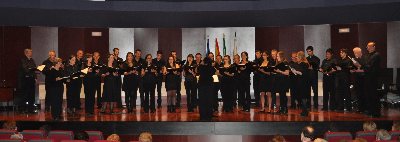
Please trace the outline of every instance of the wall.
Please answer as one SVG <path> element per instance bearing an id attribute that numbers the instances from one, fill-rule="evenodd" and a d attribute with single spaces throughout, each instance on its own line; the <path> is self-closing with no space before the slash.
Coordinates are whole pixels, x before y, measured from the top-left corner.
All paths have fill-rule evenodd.
<path id="1" fill-rule="evenodd" d="M 120 57 L 124 59 L 125 61 L 126 54 L 129 52 L 134 52 L 134 29 L 132 28 L 109 28 L 109 52 L 112 52 L 112 49 L 115 48 L 119 48 L 120 50 Z"/>
<path id="2" fill-rule="evenodd" d="M 134 48 L 135 50 L 138 49 L 142 50 L 142 58 L 145 58 L 145 55 L 148 54 L 152 54 L 153 57 L 155 57 L 155 55 L 158 49 L 158 29 L 154 28 L 135 28 L 134 31 Z"/>

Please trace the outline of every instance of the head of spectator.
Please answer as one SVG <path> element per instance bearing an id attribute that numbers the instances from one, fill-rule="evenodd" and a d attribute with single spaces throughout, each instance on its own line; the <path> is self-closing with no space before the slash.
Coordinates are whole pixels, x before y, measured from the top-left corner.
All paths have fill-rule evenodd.
<path id="1" fill-rule="evenodd" d="M 381 129 L 378 131 L 377 130 L 376 139 L 378 141 L 385 140 L 383 141 L 391 140 L 391 136 L 387 130 Z"/>
<path id="2" fill-rule="evenodd" d="M 326 140 L 321 138 L 317 138 L 312 142 L 329 142 Z"/>
<path id="3" fill-rule="evenodd" d="M 366 142 L 368 141 L 362 138 L 356 138 L 351 142 Z"/>
<path id="4" fill-rule="evenodd" d="M 363 124 L 363 130 L 366 131 L 376 131 L 377 127 L 377 125 L 372 121 L 365 121 Z"/>
<path id="5" fill-rule="evenodd" d="M 16 122 L 14 121 L 5 121 L 2 126 L 2 129 L 7 130 L 13 130 L 17 131 L 17 129 Z"/>
<path id="6" fill-rule="evenodd" d="M 303 128 L 301 135 L 301 142 L 311 142 L 313 141 L 315 136 L 314 133 L 314 128 L 311 126 L 307 126 Z"/>
<path id="7" fill-rule="evenodd" d="M 139 136 L 139 142 L 152 142 L 152 134 L 149 132 L 142 132 Z"/>
<path id="8" fill-rule="evenodd" d="M 44 125 L 40 127 L 39 130 L 43 131 L 44 135 L 44 137 L 48 137 L 48 135 L 51 130 L 51 126 L 47 125 Z"/>
<path id="9" fill-rule="evenodd" d="M 285 138 L 283 136 L 278 134 L 277 136 L 276 134 L 270 142 L 286 142 Z"/>
<path id="10" fill-rule="evenodd" d="M 115 134 L 111 134 L 113 135 L 108 136 L 106 140 L 109 141 L 116 142 L 120 142 L 120 138 L 119 135 Z"/>
<path id="11" fill-rule="evenodd" d="M 400 121 L 394 121 L 392 127 L 392 131 L 400 131 Z"/>

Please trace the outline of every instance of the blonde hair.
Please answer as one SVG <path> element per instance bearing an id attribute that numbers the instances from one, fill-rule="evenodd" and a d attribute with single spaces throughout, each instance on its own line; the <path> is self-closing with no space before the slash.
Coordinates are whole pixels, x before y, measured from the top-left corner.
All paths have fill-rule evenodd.
<path id="1" fill-rule="evenodd" d="M 372 121 L 367 121 L 363 123 L 363 130 L 366 131 L 375 131 L 377 128 L 376 124 Z"/>
<path id="2" fill-rule="evenodd" d="M 353 52 L 361 52 L 362 50 L 362 49 L 358 47 L 354 47 L 356 48 L 353 48 Z"/>
<path id="3" fill-rule="evenodd" d="M 152 134 L 149 132 L 142 132 L 139 136 L 139 142 L 152 142 Z"/>
<path id="4" fill-rule="evenodd" d="M 308 64 L 308 60 L 306 59 L 304 51 L 300 51 L 296 53 L 298 54 L 297 55 L 298 61 L 303 62 Z"/>
<path id="5" fill-rule="evenodd" d="M 120 138 L 119 135 L 115 134 L 111 134 L 113 135 L 108 136 L 106 140 L 108 141 L 119 142 L 120 142 Z"/>
<path id="6" fill-rule="evenodd" d="M 315 142 L 329 142 L 327 140 L 320 138 L 318 138 L 313 141 Z"/>

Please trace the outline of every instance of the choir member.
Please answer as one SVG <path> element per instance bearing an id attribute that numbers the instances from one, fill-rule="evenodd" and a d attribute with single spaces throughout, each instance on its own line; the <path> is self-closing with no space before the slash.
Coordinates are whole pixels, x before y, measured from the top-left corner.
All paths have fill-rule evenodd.
<path id="1" fill-rule="evenodd" d="M 157 108 L 161 108 L 162 104 L 161 89 L 162 87 L 163 77 L 164 76 L 160 75 L 158 76 L 157 77 L 156 83 L 157 91 Z M 153 61 L 156 65 L 158 70 L 158 74 L 162 74 L 162 69 L 165 65 L 166 63 L 162 56 L 163 55 L 162 51 L 157 51 L 157 55 L 156 58 L 152 59 L 155 61 Z"/>
<path id="2" fill-rule="evenodd" d="M 196 53 L 195 57 L 195 61 L 196 67 L 200 65 L 202 61 L 202 54 L 200 53 Z M 198 83 L 197 78 L 196 76 L 196 93 L 195 97 L 196 99 L 194 101 L 194 107 L 197 107 L 198 103 Z M 197 76 L 198 76 L 198 73 L 196 72 L 195 71 L 196 75 Z"/>
<path id="3" fill-rule="evenodd" d="M 364 66 L 365 66 L 366 59 L 362 52 L 361 48 L 357 47 L 353 48 L 353 50 L 355 57 L 354 59 L 353 57 L 353 65 L 358 64 L 362 65 L 360 67 L 356 67 L 351 70 L 352 73 L 354 78 L 354 87 L 358 102 L 358 107 L 357 105 L 358 110 L 357 111 L 361 113 L 362 113 L 366 110 L 365 107 L 366 109 L 365 99 L 366 101 L 364 88 L 365 80 L 365 74 L 363 69 L 360 68 Z"/>
<path id="4" fill-rule="evenodd" d="M 67 112 L 68 114 L 72 114 L 76 112 L 76 110 L 79 110 L 80 108 L 80 90 L 82 82 L 81 75 L 78 74 L 81 70 L 76 63 L 77 59 L 76 56 L 72 55 L 68 58 L 67 64 L 65 66 L 64 71 L 67 76 L 69 76 L 69 79 L 65 82 L 68 82 L 66 84 L 67 108 Z"/>
<path id="5" fill-rule="evenodd" d="M 147 113 L 149 112 L 149 108 L 151 113 L 154 113 L 155 111 L 155 87 L 157 74 L 157 70 L 156 65 L 152 62 L 153 60 L 151 54 L 147 54 L 145 57 L 145 62 L 142 66 L 142 70 L 141 74 L 143 79 L 143 88 L 145 97 L 144 102 L 144 112 Z"/>
<path id="6" fill-rule="evenodd" d="M 49 101 L 51 96 L 46 94 L 49 94 L 47 93 L 48 91 L 49 81 L 47 81 L 47 74 L 49 70 L 50 72 L 50 69 L 53 65 L 54 62 L 56 62 L 56 52 L 54 50 L 50 50 L 48 53 L 48 57 L 44 62 L 43 60 L 42 65 L 45 65 L 45 67 L 42 72 L 44 74 L 45 78 L 45 89 L 46 93 L 45 98 L 45 111 L 50 111 L 51 102 Z"/>
<path id="7" fill-rule="evenodd" d="M 277 53 L 277 64 L 275 65 L 276 69 L 273 71 L 276 73 L 275 78 L 276 79 L 274 83 L 275 85 L 274 89 L 278 94 L 279 92 L 280 102 L 280 106 L 279 113 L 282 114 L 286 114 L 288 113 L 287 104 L 287 98 L 286 93 L 288 90 L 288 81 L 289 69 L 288 64 L 284 56 L 284 53 L 281 51 Z"/>
<path id="8" fill-rule="evenodd" d="M 259 83 L 258 83 L 260 91 L 260 99 L 261 107 L 260 112 L 265 112 L 265 101 L 267 100 L 268 106 L 268 110 L 266 111 L 267 113 L 271 113 L 273 111 L 272 104 L 272 100 L 271 93 L 272 89 L 271 70 L 267 69 L 273 66 L 274 66 L 268 58 L 269 58 L 269 55 L 267 51 L 264 51 L 262 54 L 262 62 L 258 65 L 260 66 L 258 70 L 259 74 Z M 264 97 L 268 96 L 267 97 L 267 98 Z"/>
<path id="9" fill-rule="evenodd" d="M 183 75 L 185 77 L 185 81 L 184 83 L 186 92 L 187 100 L 187 104 L 188 112 L 193 112 L 195 107 L 194 103 L 197 97 L 197 91 L 196 86 L 197 82 L 195 69 L 197 66 L 197 65 L 194 60 L 194 56 L 191 54 L 190 53 L 187 57 L 187 61 L 183 67 L 184 70 Z"/>
<path id="10" fill-rule="evenodd" d="M 107 65 L 104 69 L 102 73 L 102 76 L 104 79 L 102 103 L 102 107 L 100 111 L 100 113 L 106 113 L 107 104 L 108 105 L 110 105 L 110 112 L 111 114 L 115 113 L 113 109 L 116 107 L 117 103 L 117 95 L 120 93 L 121 89 L 118 85 L 118 79 L 119 77 L 118 68 L 117 68 L 113 66 L 114 60 L 115 59 L 113 54 L 109 54 L 107 60 Z"/>
<path id="11" fill-rule="evenodd" d="M 218 111 L 219 104 L 218 103 L 218 92 L 221 91 L 221 83 L 219 82 L 215 82 L 213 83 L 214 85 L 213 105 L 213 111 Z M 215 61 L 213 65 L 217 70 L 218 68 L 223 66 L 222 60 L 222 56 L 221 55 L 217 55 L 215 59 Z M 219 80 L 221 79 L 220 76 L 218 76 Z M 221 96 L 223 97 L 223 95 L 221 92 Z"/>
<path id="12" fill-rule="evenodd" d="M 239 79 L 238 73 L 236 71 L 236 74 L 234 76 L 234 84 L 235 86 L 233 91 L 234 95 L 234 106 L 238 105 L 238 106 L 242 107 L 243 105 L 243 100 L 239 94 L 239 87 L 241 84 L 240 80 Z M 240 57 L 237 53 L 235 56 L 234 54 L 233 61 L 233 66 L 235 66 L 237 68 L 240 63 Z"/>
<path id="13" fill-rule="evenodd" d="M 379 72 L 381 68 L 380 66 L 381 62 L 381 58 L 380 54 L 376 51 L 375 42 L 369 42 L 367 45 L 367 50 L 368 52 L 365 65 L 363 68 L 360 64 L 356 64 L 356 67 L 360 67 L 365 71 L 365 75 L 366 93 L 367 91 L 366 98 L 368 98 L 365 103 L 368 104 L 368 115 L 372 117 L 380 117 L 380 112 L 379 99 L 377 90 L 378 86 L 378 80 Z"/>
<path id="14" fill-rule="evenodd" d="M 213 81 L 213 77 L 211 77 L 215 74 L 215 70 L 216 71 L 214 67 L 212 67 L 212 61 L 209 57 L 205 57 L 202 62 L 197 69 L 199 74 L 199 82 L 198 80 L 199 87 L 199 105 L 200 117 L 200 121 L 211 121 L 213 112 L 212 109 L 212 105 L 210 105 L 212 102 L 212 95 L 213 84 L 212 86 Z"/>
<path id="15" fill-rule="evenodd" d="M 63 81 L 62 76 L 63 78 L 63 73 L 61 69 L 62 65 L 62 60 L 59 58 L 55 58 L 55 62 L 51 62 L 53 63 L 49 69 L 46 74 L 46 81 L 48 84 L 46 94 L 47 95 L 51 96 L 48 101 L 51 108 L 51 115 L 54 120 L 60 120 L 61 118 L 62 110 L 63 96 L 64 88 Z"/>
<path id="16" fill-rule="evenodd" d="M 123 63 L 123 59 L 119 57 L 119 48 L 113 48 L 113 52 L 114 58 L 113 67 L 116 68 L 122 68 Z M 117 107 L 120 108 L 122 107 L 122 98 L 121 98 L 122 96 L 121 91 L 119 91 L 116 96 L 117 98 Z M 118 75 L 120 76 L 116 79 L 118 80 L 117 83 L 119 90 L 121 90 L 122 86 L 122 81 L 121 74 Z"/>
<path id="17" fill-rule="evenodd" d="M 178 88 L 178 84 L 179 78 L 180 75 L 178 70 L 180 67 L 176 63 L 173 56 L 169 56 L 171 57 L 168 57 L 168 61 L 164 69 L 163 73 L 165 76 L 165 86 L 167 93 L 167 105 L 168 103 L 167 110 L 168 108 L 167 112 L 175 113 L 176 111 L 176 94 L 177 94 L 176 92 Z M 189 96 L 188 96 L 186 97 L 191 97 Z"/>
<path id="18" fill-rule="evenodd" d="M 179 79 L 177 83 L 178 87 L 176 93 L 177 93 L 176 100 L 177 98 L 176 103 L 176 107 L 179 108 L 181 107 L 181 87 L 182 77 L 179 73 Z M 171 56 L 173 56 L 176 64 L 179 64 L 177 65 L 182 66 L 181 64 L 182 60 L 178 58 L 177 59 L 177 55 L 176 51 L 171 51 Z"/>
<path id="19" fill-rule="evenodd" d="M 316 110 L 318 107 L 318 72 L 320 64 L 320 59 L 316 56 L 314 55 L 313 46 L 308 46 L 306 49 L 308 55 L 307 59 L 309 63 L 311 68 L 310 69 L 310 83 L 313 93 L 313 105 Z M 309 101 L 310 105 L 308 106 L 311 106 L 311 97 Z"/>
<path id="20" fill-rule="evenodd" d="M 134 61 L 137 65 L 141 66 L 143 65 L 145 61 L 141 56 L 141 51 L 140 49 L 136 49 L 134 54 L 135 56 Z M 139 88 L 140 98 L 141 106 L 143 109 L 144 105 L 144 95 L 143 84 L 143 80 L 141 76 L 139 79 Z M 139 74 L 141 74 L 141 70 L 140 69 Z"/>
<path id="21" fill-rule="evenodd" d="M 95 96 L 95 92 L 96 88 L 95 89 L 96 80 L 96 76 L 97 78 L 99 71 L 100 73 L 100 69 L 93 69 L 93 59 L 92 54 L 87 54 L 85 55 L 86 59 L 86 63 L 83 66 L 88 69 L 87 73 L 83 79 L 84 90 L 85 98 L 85 112 L 88 116 L 92 116 L 94 113 Z"/>
<path id="22" fill-rule="evenodd" d="M 340 57 L 337 62 L 336 67 L 336 69 L 334 69 L 335 75 L 335 88 L 336 102 L 337 102 L 336 106 L 337 111 L 342 111 L 345 109 L 347 111 L 351 109 L 350 98 L 350 87 L 349 89 L 350 83 L 350 70 L 352 65 L 352 61 L 350 60 L 348 56 L 347 49 L 340 49 Z"/>
<path id="23" fill-rule="evenodd" d="M 274 49 L 272 49 L 271 52 L 270 61 L 272 65 L 275 65 L 277 61 L 277 56 L 278 50 Z M 272 101 L 272 105 L 275 112 L 276 106 L 276 93 L 273 89 L 272 87 L 271 93 Z M 271 78 L 272 85 L 275 81 L 275 79 L 274 75 L 276 74 L 271 74 L 272 77 Z"/>
<path id="24" fill-rule="evenodd" d="M 253 87 L 255 99 L 256 104 L 255 102 L 256 107 L 257 106 L 259 106 L 260 102 L 260 95 L 259 97 L 260 92 L 259 85 L 260 87 L 259 82 L 259 77 L 260 79 L 259 72 L 256 70 L 254 70 L 253 73 L 254 74 L 253 79 Z M 256 50 L 255 53 L 255 60 L 253 61 L 255 65 L 259 65 L 263 61 L 262 56 L 262 54 L 260 50 Z"/>
<path id="25" fill-rule="evenodd" d="M 239 87 L 239 94 L 243 100 L 243 111 L 248 112 L 250 111 L 251 100 L 250 91 L 250 85 L 251 85 L 250 81 L 251 67 L 248 60 L 248 53 L 244 51 L 244 52 L 241 53 L 241 59 L 240 65 L 238 70 L 239 78 L 241 85 L 237 87 Z"/>
<path id="26" fill-rule="evenodd" d="M 36 66 L 35 62 L 32 57 L 32 49 L 25 49 L 24 51 L 24 55 L 25 55 L 21 60 L 21 66 L 19 67 L 18 76 L 18 87 L 23 93 L 23 94 L 24 101 L 22 102 L 26 104 L 25 112 L 26 111 L 29 113 L 34 111 L 35 95 L 35 88 L 37 76 L 34 70 Z"/>
<path id="27" fill-rule="evenodd" d="M 233 107 L 235 99 L 234 98 L 234 94 L 235 82 L 234 77 L 236 69 L 236 67 L 232 65 L 231 64 L 231 60 L 229 55 L 225 55 L 223 59 L 223 66 L 219 67 L 222 68 L 224 68 L 223 69 L 222 73 L 219 69 L 217 72 L 222 76 L 221 79 L 221 91 L 223 95 L 223 111 L 226 112 L 233 112 Z"/>
<path id="28" fill-rule="evenodd" d="M 122 88 L 124 92 L 125 90 L 125 102 L 128 113 L 134 112 L 132 111 L 136 109 L 137 90 L 138 92 L 139 83 L 139 79 L 140 77 L 138 69 L 139 70 L 140 69 L 137 63 L 138 62 L 134 62 L 134 56 L 132 52 L 128 52 L 126 56 L 126 59 L 123 65 L 124 73 L 123 83 Z"/>
<path id="29" fill-rule="evenodd" d="M 326 52 L 326 57 L 322 62 L 320 69 L 320 73 L 321 71 L 323 74 L 323 106 L 322 110 L 326 111 L 327 110 L 334 110 L 336 102 L 335 101 L 335 75 L 332 69 L 335 67 L 336 63 L 336 59 L 333 58 L 333 50 L 331 49 L 327 49 Z"/>
<path id="30" fill-rule="evenodd" d="M 302 107 L 301 106 L 301 102 L 302 102 L 300 97 L 299 96 L 296 82 L 298 77 L 292 72 L 291 71 L 289 75 L 290 85 L 290 90 L 291 104 L 291 108 L 293 109 Z M 291 61 L 289 63 L 289 67 L 294 68 L 299 68 L 297 67 L 298 65 L 297 52 L 292 52 L 291 57 Z"/>
<path id="31" fill-rule="evenodd" d="M 79 70 L 82 69 L 83 66 L 85 62 L 84 55 L 84 54 L 83 50 L 78 50 L 76 54 L 76 63 L 75 63 L 77 67 Z M 80 78 L 77 78 L 76 82 L 80 82 L 76 84 L 78 88 L 77 88 L 79 92 L 77 93 L 81 94 L 82 85 L 83 81 L 82 78 L 78 77 Z M 77 104 L 75 105 L 79 106 L 75 108 L 78 110 L 82 109 L 81 108 L 81 104 L 80 100 L 78 101 L 77 99 L 76 102 Z"/>
<path id="32" fill-rule="evenodd" d="M 305 56 L 305 54 L 303 51 L 299 51 L 297 54 L 297 58 L 298 60 L 296 68 L 293 68 L 291 69 L 294 74 L 298 76 L 296 84 L 298 94 L 302 101 L 302 109 L 301 116 L 308 116 L 309 112 L 308 111 L 308 99 L 310 95 L 309 80 L 309 66 L 310 66 Z"/>
<path id="33" fill-rule="evenodd" d="M 100 109 L 102 104 L 101 102 L 102 98 L 101 85 L 101 75 L 99 74 L 97 74 L 95 78 L 94 85 L 95 90 L 94 90 L 97 96 L 96 95 L 97 108 Z M 103 66 L 103 64 L 100 59 L 100 53 L 98 52 L 94 52 L 93 55 L 93 61 L 92 65 L 95 66 L 99 67 Z"/>

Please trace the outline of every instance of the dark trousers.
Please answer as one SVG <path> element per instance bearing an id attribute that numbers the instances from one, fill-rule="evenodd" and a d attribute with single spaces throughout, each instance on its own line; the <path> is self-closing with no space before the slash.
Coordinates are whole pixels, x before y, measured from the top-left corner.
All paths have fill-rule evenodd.
<path id="1" fill-rule="evenodd" d="M 184 82 L 187 98 L 187 104 L 188 110 L 193 110 L 193 109 L 195 106 L 195 100 L 197 99 L 196 95 L 197 97 L 197 93 L 196 82 L 194 81 L 186 81 Z"/>
<path id="2" fill-rule="evenodd" d="M 222 86 L 221 84 L 221 89 L 223 96 L 223 110 L 226 111 L 232 111 L 233 109 L 235 98 L 236 98 L 234 94 L 234 89 L 233 89 L 234 87 L 232 83 L 225 82 L 225 84 L 224 82 Z"/>
<path id="3" fill-rule="evenodd" d="M 378 86 L 378 80 L 376 76 L 366 76 L 366 90 L 367 94 L 366 98 L 366 104 L 368 104 L 368 107 L 367 107 L 369 114 L 373 115 L 380 116 L 380 107 L 379 98 L 377 90 Z"/>
<path id="4" fill-rule="evenodd" d="M 248 84 L 243 84 L 239 89 L 239 97 L 240 95 L 243 100 L 243 109 L 246 110 L 250 109 L 251 102 L 250 89 L 250 85 Z"/>
<path id="5" fill-rule="evenodd" d="M 155 84 L 153 83 L 148 83 L 144 84 L 144 111 L 147 112 L 148 112 L 150 108 L 150 110 L 155 110 Z"/>
<path id="6" fill-rule="evenodd" d="M 121 108 L 122 106 L 122 93 L 121 95 L 122 81 L 121 77 L 120 75 L 117 79 L 117 89 L 120 90 L 116 92 L 116 97 L 117 107 Z"/>
<path id="7" fill-rule="evenodd" d="M 324 75 L 323 80 L 323 108 L 326 109 L 334 110 L 335 108 L 335 103 L 336 105 L 335 98 L 335 77 L 333 76 L 328 76 Z"/>
<path id="8" fill-rule="evenodd" d="M 132 110 L 132 109 L 136 108 L 136 101 L 137 97 L 138 85 L 136 85 L 129 87 L 125 92 L 125 103 L 128 110 Z"/>
<path id="9" fill-rule="evenodd" d="M 212 99 L 213 97 L 213 103 L 212 103 L 214 111 L 217 111 L 219 106 L 218 101 L 219 97 L 218 99 L 218 93 L 221 89 L 221 84 L 219 83 L 213 83 L 214 89 Z"/>
<path id="10" fill-rule="evenodd" d="M 82 78 L 78 78 L 77 81 L 78 83 L 76 84 L 77 88 L 76 92 L 78 95 L 79 96 L 74 98 L 76 99 L 74 100 L 76 104 L 76 108 L 75 106 L 76 109 L 80 109 L 82 105 L 81 104 L 80 98 L 81 90 L 83 85 Z"/>
<path id="11" fill-rule="evenodd" d="M 239 94 L 239 88 L 240 84 L 238 80 L 237 82 L 236 78 L 234 82 L 233 92 L 234 102 L 234 106 L 239 105 L 239 106 L 243 106 L 242 100 Z"/>
<path id="12" fill-rule="evenodd" d="M 287 100 L 286 91 L 279 91 L 280 104 L 281 110 L 282 108 L 285 109 L 287 108 Z"/>
<path id="13" fill-rule="evenodd" d="M 23 83 L 22 90 L 23 88 L 24 98 L 24 102 L 23 100 L 24 105 L 26 105 L 26 111 L 32 111 L 34 110 L 35 96 L 35 90 L 36 86 L 35 85 L 36 83 L 35 78 L 31 77 L 26 77 L 28 78 L 24 78 Z M 29 104 L 26 104 L 27 102 Z"/>
<path id="14" fill-rule="evenodd" d="M 70 81 L 72 82 L 68 83 L 66 87 L 67 87 L 66 93 L 67 101 L 67 108 L 72 109 L 72 108 L 79 109 L 80 107 L 80 89 L 81 83 L 77 81 Z"/>
<path id="15" fill-rule="evenodd" d="M 62 87 L 51 87 L 47 89 L 49 92 L 45 93 L 50 96 L 52 96 L 49 99 L 49 104 L 51 108 L 51 114 L 53 118 L 60 117 L 62 112 L 63 94 L 64 88 Z"/>
<path id="16" fill-rule="evenodd" d="M 291 103 L 291 107 L 295 108 L 296 106 L 296 100 L 297 102 L 297 106 L 301 106 L 302 102 L 297 90 L 296 81 L 297 80 L 291 80 L 290 85 L 290 93 Z"/>
<path id="17" fill-rule="evenodd" d="M 100 107 L 102 106 L 102 102 L 101 104 L 102 100 L 101 86 L 101 82 L 99 81 L 100 82 L 95 82 L 94 89 L 95 87 L 94 93 L 97 94 L 97 106 Z"/>
<path id="18" fill-rule="evenodd" d="M 212 105 L 210 105 L 212 102 L 212 96 L 213 88 L 212 84 L 208 84 L 206 85 L 200 85 L 199 88 L 199 102 L 200 120 L 203 121 L 211 121 L 212 117 L 212 113 L 213 113 L 212 109 Z"/>
<path id="19" fill-rule="evenodd" d="M 140 97 L 141 107 L 144 107 L 144 102 L 145 104 L 144 100 L 145 101 L 144 93 L 144 89 L 143 80 L 141 77 L 139 80 L 139 89 Z"/>
<path id="20" fill-rule="evenodd" d="M 310 71 L 313 73 L 309 76 L 311 76 L 310 81 L 310 85 L 314 95 L 312 101 L 313 99 L 313 105 L 316 109 L 318 106 L 318 72 Z M 311 102 L 310 100 L 309 102 Z"/>
<path id="21" fill-rule="evenodd" d="M 181 103 L 181 85 L 182 77 L 179 77 L 177 87 L 176 102 L 176 106 L 179 107 L 180 107 Z"/>
<path id="22" fill-rule="evenodd" d="M 357 96 L 358 104 L 358 111 L 361 111 L 362 112 L 366 110 L 366 106 L 365 102 L 366 100 L 366 96 L 364 95 L 366 95 L 364 90 L 366 86 L 365 85 L 365 80 L 364 76 L 355 76 L 354 86 L 356 95 Z"/>
<path id="23" fill-rule="evenodd" d="M 51 104 L 50 99 L 50 94 L 49 93 L 50 91 L 48 87 L 49 86 L 46 82 L 45 85 L 45 93 L 46 91 L 45 98 L 45 108 L 46 110 L 50 108 Z"/>
<path id="24" fill-rule="evenodd" d="M 161 97 L 162 82 L 163 78 L 161 77 L 157 77 L 156 82 L 157 96 L 157 105 L 160 106 L 162 105 L 162 95 Z"/>
<path id="25" fill-rule="evenodd" d="M 85 113 L 94 113 L 95 96 L 95 89 L 93 84 L 85 84 L 84 88 L 85 98 Z M 91 81 L 90 83 L 92 83 Z"/>
<path id="26" fill-rule="evenodd" d="M 350 94 L 349 85 L 349 81 L 348 77 L 342 76 L 336 76 L 335 79 L 335 86 L 336 91 L 335 92 L 336 96 L 336 100 L 337 104 L 336 105 L 338 110 L 342 110 L 345 108 L 349 110 L 351 105 L 350 104 Z"/>
<path id="27" fill-rule="evenodd" d="M 259 82 L 259 78 L 257 74 L 255 74 L 253 78 L 253 86 L 254 92 L 255 102 L 256 106 L 259 106 L 260 98 Z"/>

